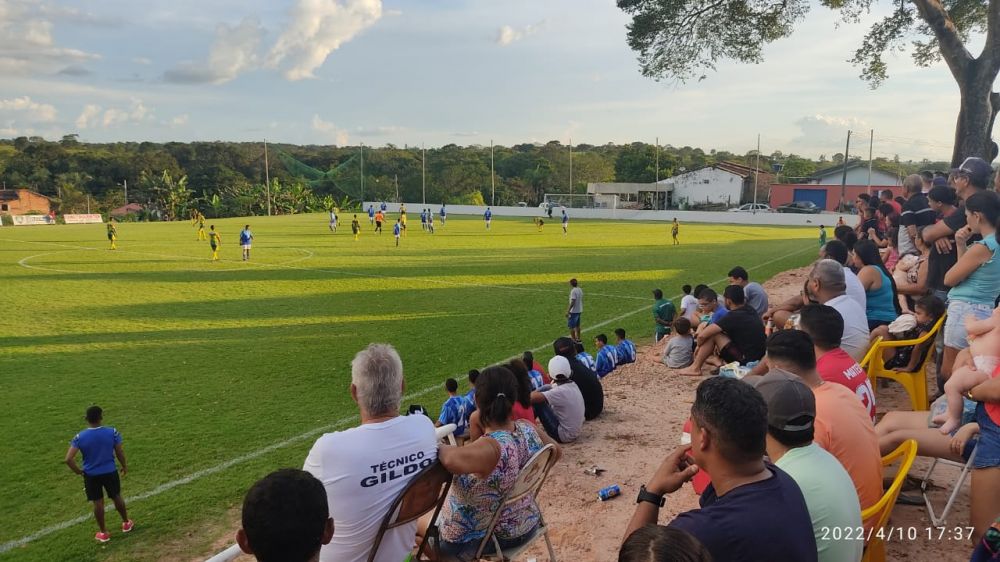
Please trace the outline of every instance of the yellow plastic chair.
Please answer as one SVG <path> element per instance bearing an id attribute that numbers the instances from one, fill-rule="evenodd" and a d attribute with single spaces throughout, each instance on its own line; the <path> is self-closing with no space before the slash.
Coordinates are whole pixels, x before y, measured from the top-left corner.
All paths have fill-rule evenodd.
<path id="1" fill-rule="evenodd" d="M 861 511 L 862 521 L 875 520 L 872 532 L 863 554 L 862 562 L 886 562 L 885 546 L 881 531 L 888 521 L 897 500 L 903 484 L 911 468 L 917 453 L 917 441 L 910 439 L 905 441 L 891 453 L 882 458 L 882 466 L 886 467 L 892 464 L 902 457 L 901 463 L 890 487 L 876 504 Z"/>
<path id="2" fill-rule="evenodd" d="M 877 387 L 876 383 L 878 378 L 885 378 L 893 380 L 901 384 L 907 392 L 910 398 L 913 411 L 928 410 L 928 399 L 926 373 L 928 365 L 935 352 L 933 348 L 927 349 L 924 358 L 915 372 L 899 372 L 886 368 L 883 353 L 884 349 L 911 346 L 917 346 L 933 340 L 943 325 L 946 315 L 942 315 L 930 331 L 919 338 L 907 340 L 885 340 L 879 342 L 870 349 L 863 361 L 867 361 L 867 365 L 862 364 L 866 369 L 874 391 Z"/>
<path id="3" fill-rule="evenodd" d="M 870 343 L 870 347 L 863 358 L 859 363 L 861 367 L 867 370 L 875 351 L 875 350 L 879 343 L 883 340 L 883 336 L 878 336 L 874 341 Z M 871 381 L 873 385 L 875 381 Z"/>

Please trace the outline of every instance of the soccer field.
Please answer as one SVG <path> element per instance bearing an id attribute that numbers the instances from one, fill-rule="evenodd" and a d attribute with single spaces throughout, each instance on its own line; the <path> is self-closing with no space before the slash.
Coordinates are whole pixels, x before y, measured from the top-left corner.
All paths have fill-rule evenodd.
<path id="1" fill-rule="evenodd" d="M 409 404 L 422 403 L 436 416 L 444 397 L 443 380 L 465 373 L 533 348 L 543 365 L 551 355 L 551 340 L 564 334 L 570 277 L 577 277 L 584 292 L 583 336 L 589 350 L 593 336 L 622 326 L 637 343 L 651 342 L 651 289 L 659 287 L 678 304 L 681 284 L 713 283 L 719 288 L 731 266 L 743 265 L 757 282 L 816 258 L 816 229 L 719 225 L 681 225 L 681 246 L 670 246 L 669 224 L 573 220 L 567 237 L 556 223 L 539 232 L 528 218 L 495 218 L 489 233 L 480 218 L 452 216 L 433 236 L 422 231 L 414 215 L 398 249 L 390 231 L 376 236 L 364 216 L 362 238 L 354 242 L 348 227 L 329 233 L 325 214 L 213 220 L 222 237 L 221 261 L 211 262 L 208 242 L 198 242 L 191 222 L 119 224 L 117 251 L 109 251 L 104 225 L 0 227 L 0 282 L 5 289 L 0 324 L 0 390 L 9 429 L 0 451 L 4 475 L 0 489 L 0 560 L 153 560 L 178 547 L 191 557 L 210 551 L 219 520 L 239 504 L 250 483 L 277 467 L 300 465 L 318 433 L 355 424 L 357 411 L 348 394 L 350 358 L 371 341 L 392 342 L 403 357 Z M 105 408 L 105 422 L 121 430 L 130 470 L 122 485 L 136 529 L 123 537 L 115 512 L 107 517 L 113 540 L 102 546 L 93 541 L 95 526 L 79 480 L 61 463 L 69 441 L 83 426 L 84 409 L 93 403 Z M 249 219 L 255 236 L 252 260 L 241 262 L 236 234 Z"/>

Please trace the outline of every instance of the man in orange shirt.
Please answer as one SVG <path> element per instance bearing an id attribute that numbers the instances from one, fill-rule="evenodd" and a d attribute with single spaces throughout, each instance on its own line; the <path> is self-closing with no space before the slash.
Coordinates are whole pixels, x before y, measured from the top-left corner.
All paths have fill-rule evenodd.
<path id="1" fill-rule="evenodd" d="M 862 509 L 869 508 L 878 502 L 883 492 L 882 483 L 882 468 L 877 434 L 868 413 L 855 394 L 842 385 L 824 381 L 816 371 L 816 359 L 813 342 L 806 332 L 795 330 L 783 330 L 772 335 L 768 340 L 766 359 L 772 373 L 777 370 L 795 375 L 813 390 L 816 403 L 816 413 L 814 441 L 838 459 L 850 476 L 856 488 Z M 865 521 L 866 528 L 871 525 L 872 521 Z"/>
<path id="2" fill-rule="evenodd" d="M 375 213 L 374 217 L 376 226 L 375 229 L 376 232 L 381 233 L 382 231 L 382 224 L 384 220 L 384 213 L 380 210 Z"/>

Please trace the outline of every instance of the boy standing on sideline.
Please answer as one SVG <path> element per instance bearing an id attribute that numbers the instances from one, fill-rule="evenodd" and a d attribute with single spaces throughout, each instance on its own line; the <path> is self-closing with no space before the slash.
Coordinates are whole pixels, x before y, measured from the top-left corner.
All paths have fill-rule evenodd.
<path id="1" fill-rule="evenodd" d="M 439 427 L 449 424 L 455 424 L 456 428 L 454 432 L 454 437 L 464 437 L 467 433 L 469 418 L 472 412 L 471 406 L 467 398 L 457 394 L 458 388 L 458 384 L 456 380 L 452 378 L 448 378 L 445 383 L 445 387 L 449 397 L 443 404 L 438 420 L 435 423 L 435 427 Z"/>
<path id="2" fill-rule="evenodd" d="M 250 258 L 250 253 L 253 236 L 250 230 L 250 225 L 246 224 L 244 229 L 240 232 L 239 237 L 243 255 L 243 261 L 248 261 Z"/>
<path id="3" fill-rule="evenodd" d="M 826 245 L 827 237 L 827 233 L 824 225 L 820 225 L 819 230 L 820 228 L 819 237 L 819 245 L 821 248 Z"/>
<path id="4" fill-rule="evenodd" d="M 671 331 L 671 324 L 676 314 L 676 310 L 672 302 L 668 299 L 664 299 L 661 289 L 653 289 L 653 295 L 655 300 L 652 311 L 655 324 L 654 339 L 657 343 L 664 337 L 669 335 Z"/>
<path id="5" fill-rule="evenodd" d="M 209 241 L 212 251 L 212 261 L 218 261 L 219 259 L 218 252 L 221 245 L 221 237 L 215 230 L 214 225 L 210 225 Z"/>
<path id="6" fill-rule="evenodd" d="M 127 465 L 120 434 L 115 428 L 102 426 L 103 412 L 99 406 L 92 406 L 87 409 L 85 418 L 89 427 L 77 434 L 71 442 L 64 461 L 74 473 L 83 476 L 85 493 L 88 500 L 94 503 L 93 511 L 100 530 L 95 535 L 96 541 L 104 543 L 109 541 L 110 537 L 105 524 L 104 491 L 111 498 L 122 520 L 122 533 L 131 532 L 134 524 L 128 517 L 125 503 L 121 495 L 121 486 L 114 457 L 118 459 L 122 476 L 127 475 Z M 75 458 L 79 451 L 83 455 L 83 469 L 78 468 Z"/>
<path id="7" fill-rule="evenodd" d="M 579 288 L 577 279 L 573 278 L 569 282 L 572 288 L 569 297 L 569 306 L 566 314 L 567 320 L 567 326 L 570 331 L 570 337 L 575 341 L 581 341 L 580 323 L 583 307 L 583 290 Z"/>

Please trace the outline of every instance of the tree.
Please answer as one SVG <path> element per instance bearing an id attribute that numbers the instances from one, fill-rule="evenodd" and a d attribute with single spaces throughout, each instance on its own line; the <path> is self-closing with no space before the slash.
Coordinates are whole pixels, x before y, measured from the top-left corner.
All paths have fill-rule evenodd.
<path id="1" fill-rule="evenodd" d="M 966 156 L 977 156 L 992 160 L 996 155 L 996 146 L 991 140 L 991 132 L 1000 107 L 1000 94 L 991 90 L 1000 70 L 1000 0 L 901 0 L 890 15 L 873 25 L 850 61 L 861 68 L 860 77 L 876 88 L 888 77 L 884 54 L 902 49 L 909 38 L 916 36 L 912 41 L 914 63 L 925 67 L 943 59 L 959 87 L 961 98 L 951 164 L 956 167 Z M 765 45 L 790 35 L 809 9 L 809 0 L 764 0 L 759 2 L 710 0 L 617 0 L 618 7 L 633 17 L 628 29 L 628 45 L 637 52 L 642 75 L 656 79 L 676 79 L 682 81 L 704 77 L 703 69 L 714 70 L 718 60 L 727 59 L 748 63 L 761 63 Z M 872 5 L 873 0 L 821 0 L 822 5 L 838 11 L 846 21 L 858 21 Z M 985 35 L 984 47 L 977 58 L 966 47 L 975 39 Z"/>

